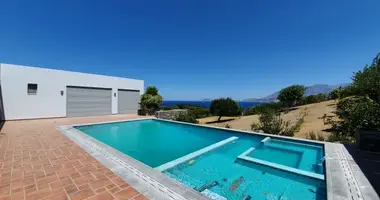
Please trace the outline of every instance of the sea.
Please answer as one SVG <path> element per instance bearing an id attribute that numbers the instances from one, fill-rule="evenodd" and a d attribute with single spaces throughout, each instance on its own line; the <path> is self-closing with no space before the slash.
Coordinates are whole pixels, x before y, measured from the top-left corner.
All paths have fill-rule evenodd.
<path id="1" fill-rule="evenodd" d="M 182 104 L 190 105 L 194 105 L 203 107 L 208 109 L 211 103 L 211 101 L 162 101 L 164 102 L 160 105 L 163 106 L 170 106 Z M 244 110 L 248 108 L 262 103 L 260 102 L 238 102 L 240 105 Z"/>

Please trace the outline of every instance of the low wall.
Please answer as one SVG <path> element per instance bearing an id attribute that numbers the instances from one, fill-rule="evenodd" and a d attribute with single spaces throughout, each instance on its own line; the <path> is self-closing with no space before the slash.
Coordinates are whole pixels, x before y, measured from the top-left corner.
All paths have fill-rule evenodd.
<path id="1" fill-rule="evenodd" d="M 162 119 L 173 120 L 174 120 L 181 114 L 187 114 L 187 110 L 185 109 L 175 109 L 173 110 L 158 111 L 155 113 L 155 117 Z"/>

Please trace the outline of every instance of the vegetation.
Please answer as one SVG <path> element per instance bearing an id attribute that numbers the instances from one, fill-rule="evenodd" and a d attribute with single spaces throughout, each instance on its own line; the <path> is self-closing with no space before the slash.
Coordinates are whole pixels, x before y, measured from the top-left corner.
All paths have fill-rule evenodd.
<path id="1" fill-rule="evenodd" d="M 159 107 L 163 100 L 162 96 L 160 94 L 159 96 L 158 90 L 156 87 L 152 86 L 148 86 L 146 89 L 145 93 L 141 96 L 140 103 L 140 108 L 142 112 L 146 112 L 147 110 L 150 114 L 151 113 L 155 111 L 158 110 Z"/>
<path id="2" fill-rule="evenodd" d="M 301 101 L 300 99 L 299 105 L 305 105 L 315 103 L 317 103 L 328 100 L 328 95 L 321 93 L 317 95 L 311 95 L 304 97 L 302 97 Z"/>
<path id="3" fill-rule="evenodd" d="M 308 139 L 312 140 L 325 141 L 325 137 L 324 137 L 323 133 L 320 132 L 316 133 L 314 131 L 310 131 L 307 136 L 307 140 Z"/>
<path id="4" fill-rule="evenodd" d="M 296 121 L 295 125 L 291 125 L 290 121 L 286 121 L 281 118 L 281 116 L 280 112 L 276 110 L 266 109 L 261 112 L 259 118 L 259 123 L 255 123 L 251 124 L 251 130 L 256 131 L 262 131 L 266 133 L 277 135 L 290 136 L 294 136 L 295 133 L 299 131 L 301 127 L 304 122 L 304 118 L 306 117 L 308 113 L 308 109 L 306 108 L 300 112 L 297 122 Z"/>
<path id="5" fill-rule="evenodd" d="M 287 107 L 290 107 L 295 105 L 300 102 L 303 96 L 306 89 L 303 85 L 292 85 L 281 90 L 277 98 L 282 103 Z"/>
<path id="6" fill-rule="evenodd" d="M 189 114 L 194 116 L 196 118 L 202 118 L 207 117 L 211 115 L 208 109 L 204 108 L 200 106 L 195 105 L 179 104 L 178 105 L 168 106 L 164 106 L 160 107 L 161 110 L 165 110 L 182 109 L 187 109 Z"/>
<path id="7" fill-rule="evenodd" d="M 328 94 L 328 99 L 329 99 L 331 100 L 340 98 L 340 94 L 342 89 L 342 87 L 338 87 L 340 88 L 337 88 L 332 91 Z"/>
<path id="8" fill-rule="evenodd" d="M 181 113 L 180 113 L 178 117 L 177 116 L 176 121 L 186 122 L 191 123 L 198 123 L 198 122 L 194 116 L 194 115 L 187 113 L 189 114 Z"/>
<path id="9" fill-rule="evenodd" d="M 224 116 L 240 116 L 242 113 L 242 109 L 238 103 L 230 98 L 220 98 L 212 101 L 209 109 L 211 114 L 215 116 L 219 116 L 218 120 L 216 121 L 220 121 L 221 117 Z"/>
<path id="10" fill-rule="evenodd" d="M 332 140 L 342 140 L 346 142 L 351 142 L 355 138 L 355 134 L 360 130 L 365 130 L 380 131 L 380 58 L 380 53 L 375 58 L 370 66 L 365 66 L 363 70 L 355 73 L 352 79 L 353 81 L 352 85 L 343 89 L 339 95 L 341 99 L 337 105 L 336 114 L 341 120 L 333 122 L 333 133 L 328 137 Z"/>
<path id="11" fill-rule="evenodd" d="M 271 103 L 266 103 L 257 105 L 246 109 L 244 113 L 245 116 L 250 115 L 254 115 L 259 114 L 266 111 L 267 110 L 272 110 L 280 112 L 283 108 L 283 105 L 281 103 L 277 102 L 269 102 Z"/>

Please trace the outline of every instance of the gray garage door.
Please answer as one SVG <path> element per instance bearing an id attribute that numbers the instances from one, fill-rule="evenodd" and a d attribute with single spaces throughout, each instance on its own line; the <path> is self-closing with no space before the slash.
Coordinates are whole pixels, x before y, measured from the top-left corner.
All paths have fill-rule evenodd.
<path id="1" fill-rule="evenodd" d="M 120 90 L 119 88 L 118 93 L 118 113 L 121 114 L 136 114 L 138 109 L 140 97 L 139 92 L 138 90 Z"/>
<path id="2" fill-rule="evenodd" d="M 82 116 L 107 115 L 112 114 L 112 89 L 93 88 L 79 87 L 67 86 L 67 117 Z"/>

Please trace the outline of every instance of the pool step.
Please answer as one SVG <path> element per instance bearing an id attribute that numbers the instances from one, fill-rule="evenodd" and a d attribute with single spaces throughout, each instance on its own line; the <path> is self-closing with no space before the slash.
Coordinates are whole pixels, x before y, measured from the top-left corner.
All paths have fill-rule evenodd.
<path id="1" fill-rule="evenodd" d="M 213 200 L 228 200 L 227 198 L 220 195 L 207 189 L 205 190 L 202 192 L 200 192 L 209 198 Z"/>
<path id="2" fill-rule="evenodd" d="M 213 181 L 209 183 L 207 183 L 207 184 L 202 186 L 201 188 L 197 189 L 197 191 L 202 192 L 205 190 L 215 186 L 219 184 L 217 181 Z"/>
<path id="3" fill-rule="evenodd" d="M 250 200 L 251 198 L 251 196 L 249 195 L 247 195 L 243 197 L 242 200 Z"/>
<path id="4" fill-rule="evenodd" d="M 237 137 L 233 136 L 231 137 L 226 139 L 208 146 L 197 151 L 191 153 L 179 158 L 169 162 L 161 165 L 153 169 L 160 171 L 161 172 L 171 168 L 182 163 L 186 162 L 199 156 L 203 154 L 207 153 L 220 147 L 229 143 L 237 140 L 239 138 Z"/>
<path id="5" fill-rule="evenodd" d="M 260 141 L 265 144 L 267 142 L 271 140 L 271 138 L 269 137 L 267 137 L 262 140 Z"/>

